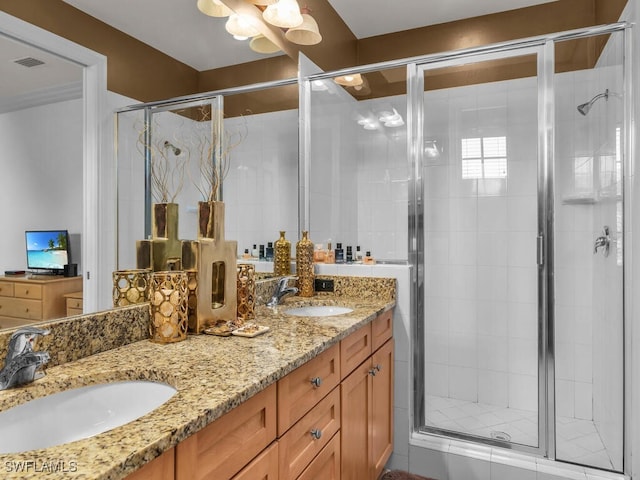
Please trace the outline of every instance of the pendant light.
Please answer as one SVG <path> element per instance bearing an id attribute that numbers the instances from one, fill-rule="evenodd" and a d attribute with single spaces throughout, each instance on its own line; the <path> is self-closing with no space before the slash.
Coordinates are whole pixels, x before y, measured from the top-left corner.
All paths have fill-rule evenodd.
<path id="1" fill-rule="evenodd" d="M 226 23 L 225 26 L 226 31 L 235 37 L 247 38 L 255 36 L 259 34 L 259 32 L 252 22 L 247 16 L 235 13 L 232 13 Z"/>
<path id="2" fill-rule="evenodd" d="M 274 43 L 269 39 L 263 35 L 259 34 L 251 39 L 249 45 L 252 50 L 258 53 L 267 54 L 275 53 L 280 51 L 280 47 Z"/>
<path id="3" fill-rule="evenodd" d="M 291 42 L 300 45 L 314 45 L 320 43 L 322 39 L 322 37 L 319 31 L 318 25 L 314 18 L 310 15 L 308 9 L 304 8 L 302 12 L 303 21 L 301 25 L 288 29 L 285 34 L 285 38 Z"/>
<path id="4" fill-rule="evenodd" d="M 278 2 L 270 5 L 264 10 L 263 15 L 264 20 L 274 26 L 282 28 L 293 28 L 303 24 L 303 18 L 300 12 L 300 8 L 296 0 L 278 0 Z"/>
<path id="5" fill-rule="evenodd" d="M 197 0 L 197 8 L 203 13 L 209 16 L 216 17 L 227 17 L 233 13 L 230 9 L 219 0 Z"/>

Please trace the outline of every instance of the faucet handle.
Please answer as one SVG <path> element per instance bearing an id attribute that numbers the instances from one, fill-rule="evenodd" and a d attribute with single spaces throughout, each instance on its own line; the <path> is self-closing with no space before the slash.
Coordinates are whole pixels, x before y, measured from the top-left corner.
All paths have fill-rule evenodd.
<path id="1" fill-rule="evenodd" d="M 51 332 L 50 331 L 34 327 L 21 327 L 14 332 L 9 339 L 8 352 L 5 360 L 5 364 L 7 363 L 17 356 L 21 354 L 33 351 L 33 343 L 37 337 L 47 335 Z"/>

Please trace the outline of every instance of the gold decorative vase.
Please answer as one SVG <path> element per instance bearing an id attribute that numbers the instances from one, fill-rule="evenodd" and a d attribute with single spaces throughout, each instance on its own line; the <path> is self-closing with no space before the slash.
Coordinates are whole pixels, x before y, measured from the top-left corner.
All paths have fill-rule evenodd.
<path id="1" fill-rule="evenodd" d="M 237 324 L 241 326 L 245 322 L 255 318 L 255 302 L 256 296 L 255 267 L 253 264 L 237 264 Z"/>
<path id="2" fill-rule="evenodd" d="M 308 237 L 308 231 L 302 231 L 302 239 L 297 242 L 296 247 L 296 273 L 298 277 L 298 295 L 302 297 L 310 297 L 314 295 L 314 286 L 315 276 L 313 258 L 314 244 Z"/>
<path id="3" fill-rule="evenodd" d="M 148 296 L 150 269 L 132 269 L 130 270 L 124 270 L 114 271 L 112 275 L 113 279 L 113 289 L 112 294 L 114 307 L 119 307 L 134 304 L 144 303 L 150 300 Z"/>
<path id="4" fill-rule="evenodd" d="M 274 259 L 274 274 L 277 276 L 283 276 L 290 275 L 291 271 L 291 242 L 285 238 L 285 231 L 280 231 L 280 237 L 275 243 L 274 250 L 275 248 Z"/>
<path id="5" fill-rule="evenodd" d="M 195 298 L 190 301 L 196 304 L 195 312 L 190 314 L 189 327 L 191 331 L 198 333 L 220 320 L 231 321 L 235 322 L 237 317 L 237 280 L 236 265 L 237 242 L 224 240 L 224 203 L 216 200 L 211 202 L 199 202 L 198 233 L 198 241 L 182 241 L 182 266 L 186 271 L 198 273 L 194 274 L 191 282 L 195 284 Z"/>
<path id="6" fill-rule="evenodd" d="M 150 307 L 151 311 L 150 326 L 150 341 L 158 343 L 172 343 L 185 340 L 187 336 L 188 321 L 187 316 L 187 302 L 188 298 L 187 273 L 180 271 L 165 271 L 151 273 L 150 290 Z"/>
<path id="7" fill-rule="evenodd" d="M 137 264 L 138 269 L 150 269 L 154 271 L 181 270 L 181 244 L 178 238 L 178 204 L 174 203 L 157 203 L 152 205 L 152 238 L 147 240 L 141 240 L 136 242 Z"/>

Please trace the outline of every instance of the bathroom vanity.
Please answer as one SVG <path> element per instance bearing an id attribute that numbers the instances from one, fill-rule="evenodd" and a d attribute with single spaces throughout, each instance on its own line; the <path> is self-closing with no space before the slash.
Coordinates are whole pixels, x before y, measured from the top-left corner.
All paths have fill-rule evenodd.
<path id="1" fill-rule="evenodd" d="M 393 361 L 392 314 L 395 303 L 395 280 L 392 288 L 384 295 L 357 288 L 357 298 L 337 283 L 337 295 L 316 296 L 312 299 L 289 298 L 277 308 L 257 307 L 257 323 L 270 327 L 269 332 L 254 338 L 195 335 L 182 342 L 162 346 L 143 339 L 72 361 L 50 366 L 44 378 L 24 387 L 0 393 L 0 411 L 37 397 L 82 385 L 132 379 L 146 379 L 164 382 L 176 388 L 177 393 L 159 408 L 123 426 L 86 439 L 46 449 L 16 454 L 0 454 L 3 478 L 40 478 L 41 473 L 10 469 L 20 461 L 46 462 L 56 459 L 74 462 L 75 472 L 65 472 L 65 478 L 174 480 L 206 478 L 243 480 L 256 479 L 376 479 L 391 454 L 393 425 Z M 352 312 L 327 317 L 295 317 L 285 312 L 292 307 L 318 304 L 348 306 Z M 129 315 L 128 323 L 140 325 L 148 321 L 148 307 L 140 306 L 111 311 L 99 323 L 110 323 L 118 313 Z M 52 331 L 45 341 L 56 335 L 62 323 L 51 325 Z M 87 322 L 87 328 L 96 328 L 97 322 Z M 61 353 L 52 351 L 52 358 L 61 358 Z M 65 321 L 84 320 L 87 315 Z M 147 317 L 131 319 L 133 314 Z"/>

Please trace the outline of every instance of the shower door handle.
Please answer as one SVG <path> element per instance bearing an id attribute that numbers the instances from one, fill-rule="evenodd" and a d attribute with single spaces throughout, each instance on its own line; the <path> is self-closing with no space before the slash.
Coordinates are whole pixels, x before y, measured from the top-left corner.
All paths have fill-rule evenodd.
<path id="1" fill-rule="evenodd" d="M 603 235 L 596 238 L 594 245 L 594 249 L 593 253 L 596 254 L 599 248 L 602 248 L 604 256 L 607 257 L 609 253 L 610 245 L 610 240 L 609 227 L 604 225 L 603 230 Z"/>

